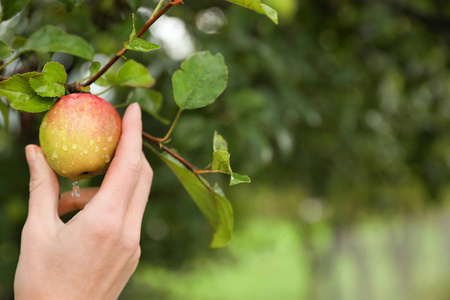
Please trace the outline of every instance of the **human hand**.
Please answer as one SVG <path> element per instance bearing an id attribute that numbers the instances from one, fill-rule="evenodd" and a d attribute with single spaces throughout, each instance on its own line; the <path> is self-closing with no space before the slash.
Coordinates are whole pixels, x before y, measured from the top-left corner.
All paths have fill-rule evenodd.
<path id="1" fill-rule="evenodd" d="M 32 145 L 26 146 L 26 155 L 30 170 L 30 194 L 28 218 L 25 223 L 22 234 L 21 252 L 14 282 L 15 299 L 117 299 L 122 290 L 136 268 L 140 255 L 140 233 L 143 215 L 151 187 L 153 172 L 142 151 L 142 130 L 141 113 L 138 104 L 131 104 L 123 117 L 122 133 L 114 158 L 99 189 L 82 189 L 80 198 L 73 198 L 69 193 L 63 194 L 59 202 L 59 188 L 57 176 L 48 165 L 39 146 Z M 82 209 L 66 224 L 58 216 L 78 208 Z"/>

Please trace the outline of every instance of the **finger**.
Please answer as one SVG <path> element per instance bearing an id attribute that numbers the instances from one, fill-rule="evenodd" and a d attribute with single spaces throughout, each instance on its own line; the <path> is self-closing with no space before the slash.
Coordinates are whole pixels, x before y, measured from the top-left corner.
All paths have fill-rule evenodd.
<path id="1" fill-rule="evenodd" d="M 141 164 L 142 140 L 142 129 L 141 112 L 138 104 L 133 104 L 129 106 L 124 115 L 122 123 L 122 131 L 115 155 L 107 172 L 99 192 L 99 197 L 93 198 L 93 202 L 98 200 L 98 204 L 102 206 L 102 209 L 111 208 L 110 211 L 119 212 L 124 214 L 138 181 Z"/>
<path id="2" fill-rule="evenodd" d="M 28 145 L 25 149 L 27 161 L 29 166 L 30 174 L 30 186 L 29 184 L 30 194 L 28 218 L 31 220 L 37 220 L 38 222 L 49 221 L 58 219 L 57 210 L 59 195 L 59 185 L 57 177 L 55 173 L 48 164 L 39 146 L 33 145 Z"/>
<path id="3" fill-rule="evenodd" d="M 59 203 L 58 207 L 58 211 L 59 217 L 67 213 L 77 210 L 82 210 L 85 206 L 97 193 L 99 189 L 97 186 L 92 188 L 87 188 L 81 189 L 79 197 L 73 197 L 71 192 L 66 192 L 62 194 Z"/>
<path id="4" fill-rule="evenodd" d="M 143 152 L 142 155 L 142 162 L 141 175 L 140 177 L 134 193 L 128 207 L 125 220 L 125 230 L 132 232 L 140 232 L 143 217 L 148 200 L 152 183 L 153 175 L 153 171 L 145 157 Z"/>

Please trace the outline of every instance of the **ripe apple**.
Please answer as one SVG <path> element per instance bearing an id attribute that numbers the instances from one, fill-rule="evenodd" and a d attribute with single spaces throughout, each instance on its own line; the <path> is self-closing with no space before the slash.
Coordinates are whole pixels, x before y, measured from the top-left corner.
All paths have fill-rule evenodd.
<path id="1" fill-rule="evenodd" d="M 41 123 L 39 136 L 41 148 L 51 168 L 59 175 L 75 181 L 105 173 L 114 154 L 121 132 L 121 119 L 115 108 L 105 100 L 92 94 L 75 93 L 63 97 L 47 112 Z"/>

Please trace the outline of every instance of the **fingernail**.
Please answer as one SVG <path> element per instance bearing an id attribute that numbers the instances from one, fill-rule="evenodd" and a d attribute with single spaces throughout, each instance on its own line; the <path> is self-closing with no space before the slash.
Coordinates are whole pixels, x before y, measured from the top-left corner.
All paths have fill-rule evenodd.
<path id="1" fill-rule="evenodd" d="M 25 152 L 27 161 L 29 166 L 31 166 L 35 164 L 36 160 L 36 153 L 34 147 L 31 145 L 27 145 L 25 148 Z"/>
<path id="2" fill-rule="evenodd" d="M 135 113 L 140 119 L 141 117 L 141 112 L 140 105 L 138 103 L 134 103 L 131 105 L 135 107 L 132 107 L 134 115 Z"/>

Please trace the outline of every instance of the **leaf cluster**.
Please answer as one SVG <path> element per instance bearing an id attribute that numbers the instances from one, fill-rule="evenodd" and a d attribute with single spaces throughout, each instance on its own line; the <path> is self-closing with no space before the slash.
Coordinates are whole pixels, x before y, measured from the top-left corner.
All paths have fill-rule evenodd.
<path id="1" fill-rule="evenodd" d="M 0 66 L 0 70 L 6 71 L 8 66 L 27 54 L 33 53 L 38 56 L 47 54 L 62 53 L 90 62 L 89 77 L 68 84 L 70 72 L 60 62 L 47 60 L 42 68 L 34 71 L 14 74 L 10 77 L 0 82 L 0 93 L 8 102 L 11 108 L 21 112 L 36 113 L 48 111 L 60 97 L 72 92 L 89 92 L 91 82 L 106 87 L 105 91 L 117 87 L 126 87 L 131 88 L 125 101 L 116 106 L 125 106 L 135 102 L 139 103 L 143 110 L 162 123 L 168 125 L 170 121 L 160 116 L 164 97 L 161 92 L 151 89 L 155 84 L 155 80 L 147 67 L 134 59 L 125 57 L 124 53 L 128 50 L 147 53 L 161 47 L 142 38 L 142 28 L 137 34 L 134 13 L 132 19 L 132 29 L 128 41 L 123 43 L 123 49 L 104 66 L 94 60 L 95 52 L 90 43 L 80 36 L 68 33 L 56 25 L 46 25 L 33 32 L 28 38 L 21 37 L 20 43 L 12 45 L 0 40 L 0 59 L 8 60 Z M 161 160 L 165 162 L 178 178 L 213 228 L 215 233 L 211 247 L 223 247 L 231 241 L 233 226 L 233 214 L 231 206 L 221 189 L 216 185 L 212 186 L 199 174 L 214 173 L 222 173 L 230 175 L 230 185 L 250 182 L 250 177 L 233 172 L 230 165 L 230 155 L 225 139 L 216 132 L 214 136 L 211 168 L 202 170 L 187 162 L 172 149 L 162 145 L 170 142 L 170 136 L 183 110 L 194 110 L 213 104 L 226 88 L 228 79 L 228 69 L 221 53 L 213 54 L 207 50 L 196 53 L 181 63 L 181 68 L 173 73 L 172 80 L 173 92 L 175 103 L 179 106 L 179 111 L 165 138 L 149 138 L 157 147 L 152 149 Z M 228 1 L 268 16 L 274 23 L 278 21 L 276 11 L 258 0 L 236 0 Z M 31 1 L 27 0 L 17 1 L 2 0 L 3 15 L 2 20 L 9 20 L 19 13 Z M 7 129 L 9 109 L 4 103 L 0 102 L 1 112 Z M 164 12 L 182 2 L 171 0 L 160 10 Z M 126 59 L 118 68 L 112 69 L 111 66 L 117 62 L 120 58 Z M 151 24 L 160 6 L 159 5 L 147 23 Z M 69 1 L 67 8 L 72 8 L 80 4 Z M 161 153 L 158 149 L 163 149 L 166 153 Z"/>

